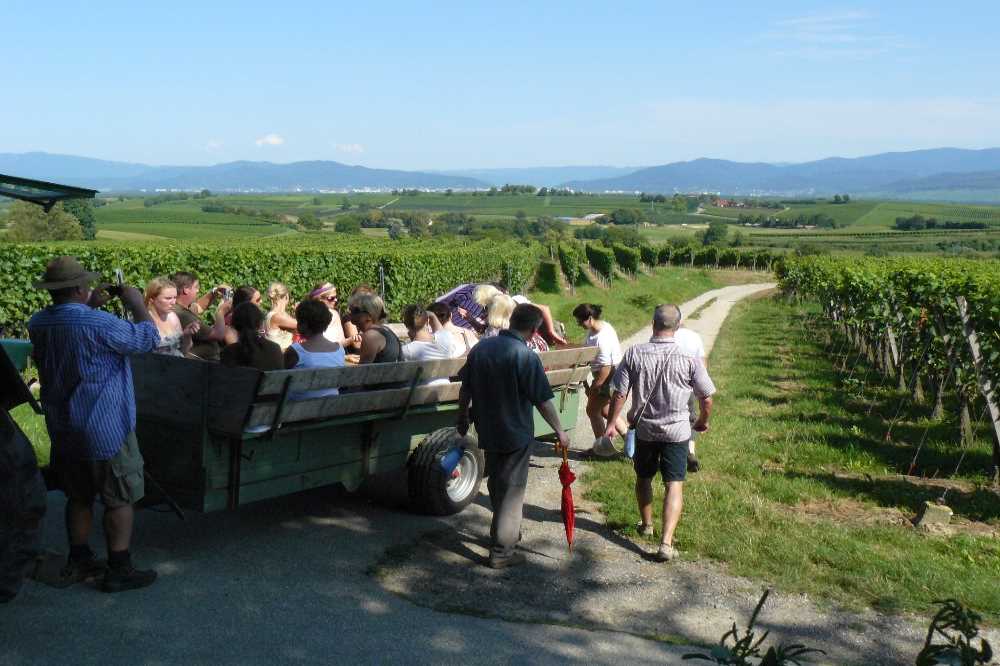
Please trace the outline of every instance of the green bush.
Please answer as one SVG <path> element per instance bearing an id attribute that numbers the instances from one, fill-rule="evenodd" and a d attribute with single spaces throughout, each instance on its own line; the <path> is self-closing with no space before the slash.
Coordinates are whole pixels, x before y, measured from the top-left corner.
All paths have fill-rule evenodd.
<path id="1" fill-rule="evenodd" d="M 587 259 L 591 267 L 600 274 L 609 279 L 612 278 L 615 265 L 615 256 L 611 249 L 598 244 L 588 243 L 585 248 Z"/>
<path id="2" fill-rule="evenodd" d="M 626 272 L 633 275 L 639 272 L 640 252 L 638 249 L 616 243 L 612 245 L 612 249 L 616 263 Z"/>
<path id="3" fill-rule="evenodd" d="M 657 249 L 650 245 L 641 245 L 639 248 L 641 262 L 649 266 L 654 266 L 658 264 L 658 253 Z"/>
<path id="4" fill-rule="evenodd" d="M 303 296 L 316 282 L 331 281 L 345 292 L 364 282 L 378 289 L 384 275 L 387 310 L 396 317 L 405 304 L 427 301 L 464 282 L 506 280 L 513 294 L 525 289 L 538 265 L 538 246 L 493 242 L 453 243 L 410 241 L 391 242 L 345 237 L 334 240 L 318 235 L 259 243 L 100 243 L 0 244 L 0 337 L 24 337 L 29 316 L 50 303 L 48 293 L 31 288 L 31 283 L 41 277 L 50 258 L 65 254 L 76 255 L 87 268 L 100 272 L 109 282 L 115 268 L 122 267 L 127 281 L 140 287 L 153 277 L 183 270 L 195 272 L 206 287 L 224 282 L 232 285 L 249 284 L 263 291 L 272 280 L 286 283 L 296 298 Z"/>
<path id="5" fill-rule="evenodd" d="M 561 268 L 570 284 L 575 286 L 582 281 L 584 264 L 586 260 L 586 256 L 582 247 L 576 243 L 560 243 L 558 246 L 558 256 Z"/>

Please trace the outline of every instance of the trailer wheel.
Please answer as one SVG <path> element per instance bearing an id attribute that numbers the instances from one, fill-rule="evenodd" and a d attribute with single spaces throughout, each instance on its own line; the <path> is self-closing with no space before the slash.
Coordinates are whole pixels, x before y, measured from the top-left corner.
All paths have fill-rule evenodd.
<path id="1" fill-rule="evenodd" d="M 451 515 L 459 512 L 472 502 L 478 493 L 483 476 L 484 456 L 471 437 L 467 438 L 468 445 L 454 472 L 449 477 L 440 466 L 441 457 L 461 440 L 455 427 L 438 429 L 426 437 L 411 454 L 408 465 L 408 491 L 411 504 L 416 510 L 433 515 Z"/>

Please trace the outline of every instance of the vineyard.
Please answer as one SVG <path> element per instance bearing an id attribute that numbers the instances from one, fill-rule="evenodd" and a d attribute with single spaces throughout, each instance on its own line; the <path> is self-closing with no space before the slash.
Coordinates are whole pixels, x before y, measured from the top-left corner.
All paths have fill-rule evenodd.
<path id="1" fill-rule="evenodd" d="M 993 435 L 992 476 L 995 484 L 1000 480 L 1000 415 L 995 388 L 1000 380 L 1000 338 L 997 325 L 1000 318 L 1000 267 L 999 263 L 936 259 L 866 259 L 804 258 L 785 261 L 778 268 L 779 279 L 786 293 L 818 299 L 823 311 L 822 332 L 845 372 L 850 367 L 852 376 L 862 359 L 885 380 L 894 382 L 910 406 L 923 407 L 932 421 L 942 419 L 950 407 L 959 426 L 958 440 L 963 448 L 956 462 L 957 472 L 979 425 L 988 424 Z M 923 438 L 915 444 L 913 460 L 907 473 L 913 473 L 919 466 Z M 904 403 L 900 403 L 884 437 L 889 440 Z M 867 372 L 859 379 L 863 386 Z"/>
<path id="2" fill-rule="evenodd" d="M 31 288 L 31 283 L 44 273 L 46 263 L 55 256 L 69 254 L 77 256 L 85 266 L 110 278 L 115 268 L 122 268 L 128 282 L 143 286 L 150 278 L 182 270 L 195 272 L 204 284 L 252 285 L 262 290 L 272 281 L 283 281 L 297 298 L 310 291 L 316 282 L 331 281 L 347 291 L 359 284 L 367 283 L 384 293 L 389 313 L 396 317 L 407 303 L 424 302 L 464 282 L 505 280 L 513 290 L 520 291 L 534 275 L 538 262 L 538 248 L 513 242 L 499 243 L 484 241 L 475 243 L 404 241 L 389 243 L 360 238 L 350 240 L 319 235 L 269 240 L 267 244 L 244 242 L 214 243 L 112 243 L 0 244 L 0 337 L 24 337 L 29 316 L 49 303 L 48 294 Z"/>

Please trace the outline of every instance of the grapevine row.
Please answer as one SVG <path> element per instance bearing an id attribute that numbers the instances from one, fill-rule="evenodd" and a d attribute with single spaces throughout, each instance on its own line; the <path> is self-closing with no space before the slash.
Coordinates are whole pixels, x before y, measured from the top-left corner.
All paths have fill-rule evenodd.
<path id="1" fill-rule="evenodd" d="M 827 322 L 842 333 L 860 355 L 865 355 L 885 376 L 894 378 L 915 404 L 925 402 L 925 386 L 931 393 L 931 415 L 934 419 L 943 416 L 945 392 L 953 392 L 958 398 L 960 419 L 967 427 L 975 414 L 984 413 L 992 421 L 994 436 L 994 475 L 1000 474 L 1000 413 L 994 388 L 1000 385 L 1000 337 L 997 332 L 1000 319 L 1000 263 L 992 261 L 917 258 L 851 258 L 814 257 L 788 259 L 778 266 L 779 283 L 787 293 L 818 299 Z M 984 412 L 972 407 L 980 398 L 986 403 Z"/>

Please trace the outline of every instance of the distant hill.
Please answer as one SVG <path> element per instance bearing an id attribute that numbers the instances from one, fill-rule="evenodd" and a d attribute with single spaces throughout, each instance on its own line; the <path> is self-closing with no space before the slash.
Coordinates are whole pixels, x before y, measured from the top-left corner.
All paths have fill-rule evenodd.
<path id="1" fill-rule="evenodd" d="M 285 164 L 242 161 L 202 167 L 172 166 L 153 166 L 46 153 L 0 154 L 0 173 L 57 182 L 108 191 L 125 191 L 167 189 L 207 189 L 221 191 L 279 191 L 366 188 L 445 188 L 468 189 L 488 187 L 484 182 L 473 178 L 431 173 L 368 168 L 329 161 L 308 161 Z"/>
<path id="2" fill-rule="evenodd" d="M 623 176 L 637 171 L 642 167 L 582 166 L 566 166 L 564 167 L 542 167 L 452 170 L 439 172 L 446 174 L 473 178 L 497 187 L 507 184 L 528 184 L 540 187 L 556 187 L 567 181 L 605 179 Z"/>
<path id="3" fill-rule="evenodd" d="M 913 188 L 906 183 L 913 180 L 947 176 L 954 182 L 981 172 L 1000 171 L 1000 148 L 977 150 L 943 148 L 908 152 L 887 153 L 857 158 L 830 158 L 806 163 L 778 165 L 763 163 L 746 163 L 704 158 L 642 169 L 626 175 L 610 178 L 567 181 L 565 186 L 588 191 L 640 191 L 661 193 L 703 191 L 737 195 L 760 194 L 788 195 L 849 193 L 854 194 L 877 193 L 902 195 Z M 968 189 L 963 186 L 950 189 Z"/>

